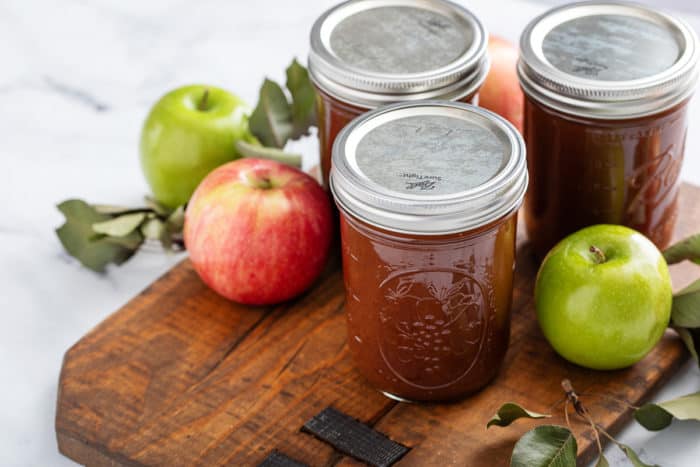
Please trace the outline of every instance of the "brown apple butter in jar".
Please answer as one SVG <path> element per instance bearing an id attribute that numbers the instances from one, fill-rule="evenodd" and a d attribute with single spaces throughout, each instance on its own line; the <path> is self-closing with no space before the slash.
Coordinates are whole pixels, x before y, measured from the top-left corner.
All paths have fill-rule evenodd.
<path id="1" fill-rule="evenodd" d="M 525 217 L 528 233 L 538 255 L 542 256 L 563 237 L 587 225 L 605 223 L 627 225 L 645 234 L 661 249 L 670 242 L 677 215 L 679 180 L 687 129 L 687 104 L 697 81 L 698 42 L 694 32 L 684 23 L 665 14 L 634 4 L 607 2 L 585 2 L 556 8 L 533 20 L 521 35 L 521 57 L 518 68 L 521 85 L 526 95 L 524 129 L 531 183 L 525 202 Z"/>
<path id="2" fill-rule="evenodd" d="M 528 184 L 524 145 L 518 131 L 498 115 L 471 105 L 438 101 L 396 104 L 367 113 L 343 128 L 334 145 L 330 187 L 339 208 L 349 347 L 359 370 L 371 384 L 390 397 L 401 400 L 427 401 L 457 399 L 486 385 L 497 374 L 508 345 L 515 251 L 517 212 Z"/>
<path id="3" fill-rule="evenodd" d="M 353 119 L 363 113 L 389 103 L 427 99 L 438 99 L 476 103 L 478 90 L 485 78 L 489 67 L 486 51 L 488 36 L 484 26 L 472 13 L 460 6 L 445 0 L 352 0 L 340 4 L 324 13 L 314 24 L 310 38 L 309 72 L 317 90 L 317 111 L 321 167 L 325 186 L 327 186 L 333 143 L 339 131 Z"/>

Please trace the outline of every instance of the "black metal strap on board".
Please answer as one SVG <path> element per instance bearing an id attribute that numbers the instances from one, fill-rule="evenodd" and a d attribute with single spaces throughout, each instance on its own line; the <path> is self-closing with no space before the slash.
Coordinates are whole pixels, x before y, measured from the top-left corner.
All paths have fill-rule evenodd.
<path id="1" fill-rule="evenodd" d="M 257 467 L 308 467 L 308 465 L 297 461 L 274 449 Z"/>
<path id="2" fill-rule="evenodd" d="M 331 445 L 337 450 L 356 459 L 376 467 L 388 467 L 395 463 L 411 449 L 392 440 L 383 434 L 373 429 L 367 425 L 331 407 L 328 407 L 305 423 L 302 430 L 315 436 Z"/>

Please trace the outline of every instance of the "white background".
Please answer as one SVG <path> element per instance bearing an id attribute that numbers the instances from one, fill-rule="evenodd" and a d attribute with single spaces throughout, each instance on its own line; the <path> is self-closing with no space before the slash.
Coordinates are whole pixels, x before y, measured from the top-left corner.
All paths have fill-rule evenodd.
<path id="1" fill-rule="evenodd" d="M 121 268 L 111 268 L 105 276 L 85 270 L 64 253 L 52 230 L 62 222 L 54 204 L 71 197 L 116 204 L 137 204 L 147 191 L 138 163 L 137 142 L 141 125 L 150 105 L 166 91 L 189 82 L 224 86 L 254 104 L 264 75 L 282 80 L 284 69 L 294 55 L 305 61 L 309 29 L 314 19 L 335 1 L 244 0 L 198 1 L 155 0 L 44 1 L 0 0 L 0 289 L 0 466 L 62 466 L 75 465 L 57 453 L 54 431 L 56 385 L 63 354 L 68 347 L 181 258 L 154 250 L 143 252 Z M 675 422 L 671 428 L 655 435 L 631 424 L 621 439 L 643 451 L 645 459 L 668 466 L 696 466 L 700 457 L 700 424 Z M 528 20 L 545 9 L 546 4 L 493 0 L 460 0 L 482 18 L 490 30 L 514 41 Z M 683 177 L 700 185 L 700 115 L 694 106 Z M 698 390 L 700 372 L 689 364 L 657 397 L 663 399 Z M 691 0 L 675 0 L 686 18 L 698 29 L 700 8 Z M 314 140 L 299 145 L 309 165 L 317 158 Z M 614 465 L 622 465 L 621 456 L 609 448 Z"/>

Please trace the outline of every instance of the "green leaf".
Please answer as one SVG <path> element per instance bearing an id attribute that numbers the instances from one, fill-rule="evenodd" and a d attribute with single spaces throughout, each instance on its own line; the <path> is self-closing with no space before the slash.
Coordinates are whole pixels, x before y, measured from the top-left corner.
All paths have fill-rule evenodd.
<path id="1" fill-rule="evenodd" d="M 168 217 L 166 221 L 168 228 L 171 233 L 177 233 L 181 232 L 184 226 L 185 216 L 185 206 L 181 205 L 176 208 Z"/>
<path id="2" fill-rule="evenodd" d="M 90 224 L 110 219 L 110 215 L 101 214 L 83 200 L 77 199 L 69 199 L 57 205 L 58 210 L 63 214 L 67 221 L 80 222 Z"/>
<path id="3" fill-rule="evenodd" d="M 251 115 L 249 121 L 249 127 L 252 133 L 266 146 L 283 148 L 293 132 L 292 115 L 292 111 L 286 96 L 281 88 L 276 82 L 266 79 L 261 87 L 257 106 Z"/>
<path id="4" fill-rule="evenodd" d="M 494 416 L 487 422 L 487 429 L 493 425 L 504 427 L 509 425 L 516 420 L 522 418 L 539 419 L 552 417 L 551 415 L 538 413 L 526 410 L 517 404 L 510 402 L 502 405 Z"/>
<path id="5" fill-rule="evenodd" d="M 675 326 L 690 328 L 700 328 L 700 280 L 697 280 L 685 288 L 674 295 L 672 304 L 671 321 Z"/>
<path id="6" fill-rule="evenodd" d="M 634 467 L 660 467 L 655 464 L 647 464 L 641 461 L 637 453 L 630 447 L 628 445 L 620 444 L 619 446 L 623 451 Z"/>
<path id="7" fill-rule="evenodd" d="M 115 237 L 124 237 L 135 231 L 141 224 L 147 215 L 141 211 L 140 213 L 126 214 L 103 221 L 95 223 L 92 226 L 93 230 L 97 233 Z"/>
<path id="8" fill-rule="evenodd" d="M 302 162 L 302 156 L 299 154 L 288 153 L 276 148 L 272 148 L 251 144 L 241 140 L 236 142 L 236 148 L 243 157 L 268 159 L 290 165 L 297 168 L 301 168 Z"/>
<path id="9" fill-rule="evenodd" d="M 135 250 L 139 248 L 143 242 L 144 238 L 139 229 L 138 229 L 123 237 L 109 236 L 105 236 L 101 238 L 106 242 L 117 245 L 119 245 L 131 250 Z"/>
<path id="10" fill-rule="evenodd" d="M 160 216 L 166 216 L 170 215 L 173 211 L 173 209 L 167 207 L 161 204 L 153 198 L 149 196 L 145 196 L 145 203 L 148 209 L 152 210 L 156 214 Z"/>
<path id="11" fill-rule="evenodd" d="M 177 243 L 181 244 L 182 232 L 184 227 L 185 215 L 185 206 L 183 205 L 176 208 L 167 218 L 164 223 L 164 228 L 159 238 L 160 241 L 164 249 L 169 250 L 173 250 L 173 244 Z"/>
<path id="12" fill-rule="evenodd" d="M 657 405 L 668 412 L 675 418 L 681 420 L 693 420 L 700 421 L 700 392 L 690 394 L 674 399 L 658 403 Z"/>
<path id="13" fill-rule="evenodd" d="M 653 431 L 658 431 L 663 429 L 670 425 L 673 419 L 672 415 L 664 409 L 657 405 L 649 403 L 644 405 L 635 411 L 634 416 L 638 423 L 648 430 Z"/>
<path id="14" fill-rule="evenodd" d="M 290 91 L 292 98 L 291 108 L 293 129 L 292 136 L 292 140 L 308 133 L 309 127 L 315 124 L 316 118 L 315 112 L 316 94 L 314 87 L 310 81 L 307 69 L 300 65 L 295 58 L 286 70 L 286 86 Z"/>
<path id="15" fill-rule="evenodd" d="M 697 392 L 666 401 L 655 403 L 648 403 L 635 411 L 635 419 L 643 426 L 651 431 L 657 431 L 667 427 L 671 422 L 675 418 L 679 420 L 691 420 L 700 421 L 700 392 Z"/>
<path id="16" fill-rule="evenodd" d="M 103 235 L 95 233 L 92 227 L 94 223 L 99 223 L 110 219 L 110 216 L 98 212 L 91 206 L 82 200 L 72 199 L 61 203 L 56 207 L 65 215 L 66 222 L 56 230 L 57 236 L 68 253 L 77 259 L 85 266 L 97 272 L 102 272 L 108 263 L 121 264 L 134 254 L 138 246 L 132 248 Z M 125 237 L 122 241 L 130 241 L 133 239 Z"/>
<path id="17" fill-rule="evenodd" d="M 541 425 L 527 432 L 519 439 L 514 448 L 510 463 L 511 467 L 576 467 L 577 443 L 571 431 L 565 427 L 550 425 Z"/>
<path id="18" fill-rule="evenodd" d="M 700 329 L 693 329 L 695 328 L 688 329 L 680 327 L 673 326 L 673 328 L 679 335 L 686 346 L 692 357 L 696 363 L 700 365 L 700 361 L 697 350 L 700 343 Z"/>
<path id="19" fill-rule="evenodd" d="M 604 455 L 600 454 L 600 455 L 595 465 L 595 467 L 609 467 L 609 463 L 605 457 Z"/>
<path id="20" fill-rule="evenodd" d="M 165 223 L 161 219 L 157 218 L 152 218 L 147 220 L 142 224 L 140 229 L 142 234 L 146 239 L 153 240 L 160 240 L 166 229 Z"/>
<path id="21" fill-rule="evenodd" d="M 689 260 L 694 262 L 700 264 L 700 232 L 683 240 L 667 248 L 663 253 L 665 259 L 668 264 L 674 264 L 685 260 Z"/>

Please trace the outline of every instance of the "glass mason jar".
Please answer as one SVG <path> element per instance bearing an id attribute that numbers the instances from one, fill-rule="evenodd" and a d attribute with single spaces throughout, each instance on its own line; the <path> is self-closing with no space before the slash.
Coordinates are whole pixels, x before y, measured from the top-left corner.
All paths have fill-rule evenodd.
<path id="1" fill-rule="evenodd" d="M 440 101 L 395 104 L 368 113 L 350 123 L 340 133 L 334 147 L 330 186 L 339 210 L 349 347 L 359 370 L 371 384 L 390 397 L 401 400 L 427 401 L 456 399 L 485 386 L 497 373 L 508 346 L 515 251 L 517 212 L 528 184 L 524 145 L 518 131 L 498 115 L 470 105 Z"/>
<path id="2" fill-rule="evenodd" d="M 324 184 L 328 184 L 332 147 L 338 132 L 353 119 L 363 113 L 389 103 L 430 99 L 437 99 L 477 103 L 478 91 L 489 69 L 489 62 L 486 54 L 488 35 L 482 23 L 469 11 L 447 0 L 352 0 L 340 4 L 324 13 L 314 24 L 310 38 L 309 70 L 311 78 L 317 89 L 317 113 L 320 149 L 320 160 Z"/>
<path id="3" fill-rule="evenodd" d="M 524 130 L 531 183 L 525 202 L 525 217 L 528 233 L 537 254 L 541 257 L 559 240 L 584 226 L 604 223 L 628 225 L 646 235 L 661 249 L 669 244 L 677 215 L 677 202 L 687 126 L 687 104 L 697 81 L 698 42 L 694 33 L 686 24 L 665 14 L 635 4 L 586 2 L 553 9 L 532 21 L 521 35 L 521 58 L 517 69 L 525 95 Z"/>

